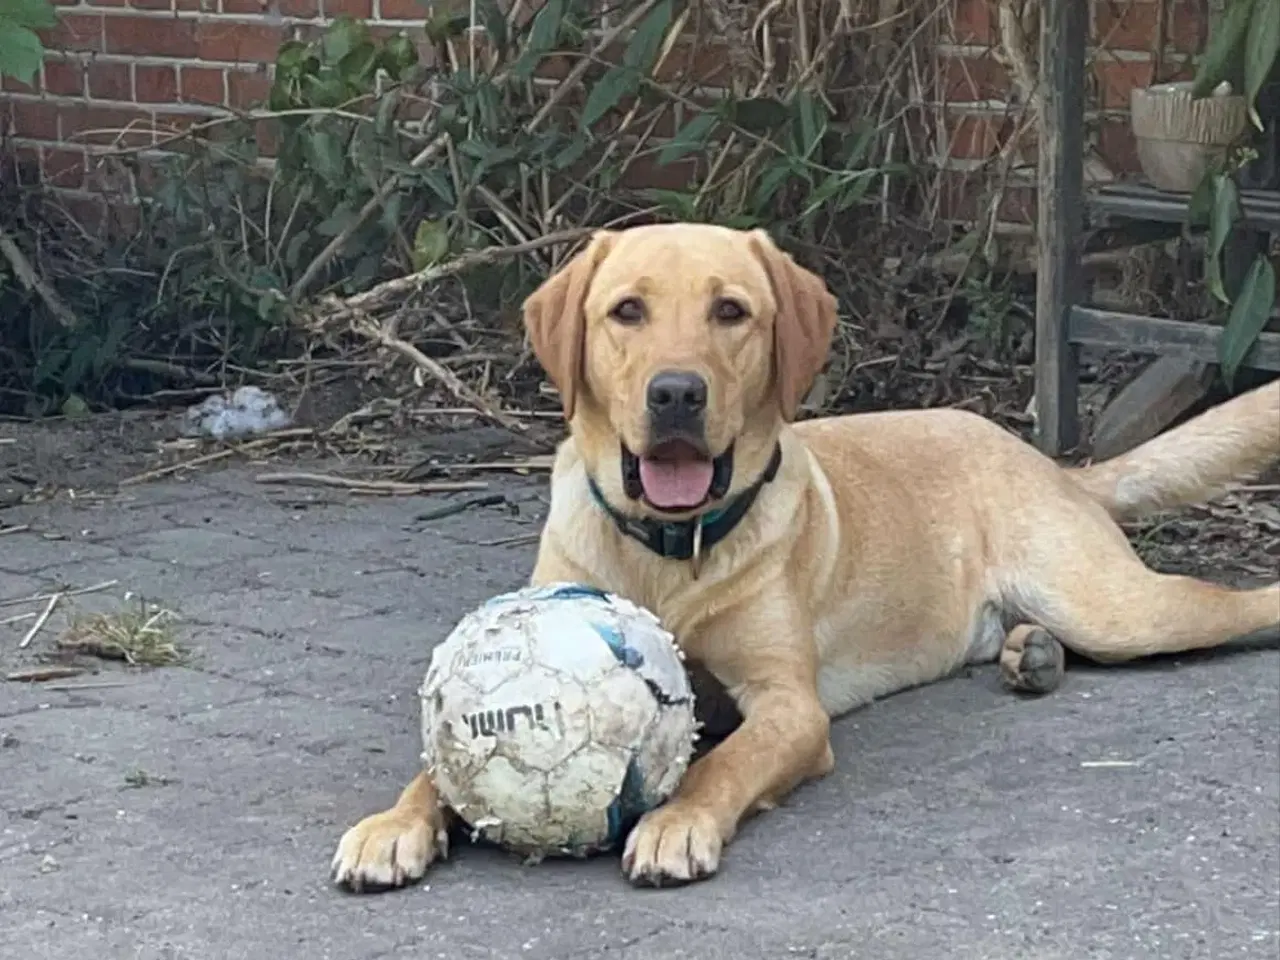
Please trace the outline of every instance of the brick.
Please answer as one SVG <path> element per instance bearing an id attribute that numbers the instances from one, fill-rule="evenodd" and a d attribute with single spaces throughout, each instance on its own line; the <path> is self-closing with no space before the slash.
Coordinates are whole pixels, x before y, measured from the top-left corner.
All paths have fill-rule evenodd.
<path id="1" fill-rule="evenodd" d="M 1128 121 L 1123 119 L 1105 118 L 1100 123 L 1097 136 L 1097 148 L 1100 155 L 1112 171 L 1121 174 L 1129 174 L 1142 172 L 1138 160 L 1135 141 Z"/>
<path id="2" fill-rule="evenodd" d="M 41 171 L 40 152 L 38 148 L 31 146 L 15 146 L 10 148 L 8 152 L 12 161 L 12 166 L 5 160 L 5 167 L 0 169 L 0 180 L 6 179 L 12 170 L 12 181 L 23 186 L 37 186 L 41 181 Z"/>
<path id="3" fill-rule="evenodd" d="M 27 84 L 7 75 L 0 75 L 0 91 L 12 93 L 19 93 L 31 95 L 38 95 L 41 91 L 40 71 L 37 71 L 31 84 Z"/>
<path id="4" fill-rule="evenodd" d="M 79 228 L 91 233 L 101 234 L 106 224 L 106 204 L 103 198 L 79 193 L 67 193 L 60 196 L 58 205 L 73 221 Z"/>
<path id="5" fill-rule="evenodd" d="M 991 0 L 955 0 L 951 23 L 951 39 L 958 44 L 986 44 L 996 41 L 995 24 L 995 16 L 992 6 Z"/>
<path id="6" fill-rule="evenodd" d="M 198 25 L 196 33 L 197 44 L 196 55 L 201 59 L 245 63 L 273 63 L 286 33 L 279 27 L 263 24 L 204 21 Z"/>
<path id="7" fill-rule="evenodd" d="M 1001 139 L 1001 131 L 1006 119 L 1005 114 L 982 113 L 962 113 L 948 110 L 949 142 L 946 157 L 963 159 L 987 159 L 999 151 Z"/>
<path id="8" fill-rule="evenodd" d="M 131 65 L 123 63 L 114 63 L 92 62 L 87 67 L 89 98 L 108 100 L 131 101 L 133 96 Z"/>
<path id="9" fill-rule="evenodd" d="M 173 0 L 129 0 L 129 6 L 136 9 L 153 11 L 155 10 L 170 11 L 174 9 L 174 5 Z"/>
<path id="10" fill-rule="evenodd" d="M 269 97 L 272 80 L 268 70 L 263 69 L 251 72 L 238 70 L 230 71 L 227 76 L 228 90 L 227 104 L 233 108 L 246 109 L 263 104 Z"/>
<path id="11" fill-rule="evenodd" d="M 939 98 L 942 102 L 957 103 L 990 100 L 1006 100 L 1013 86 L 1007 72 L 991 53 L 976 57 L 944 56 L 940 58 L 940 81 Z"/>
<path id="12" fill-rule="evenodd" d="M 58 111 L 57 106 L 49 102 L 20 100 L 8 102 L 8 109 L 11 133 L 16 136 L 32 139 L 55 140 L 59 139 Z"/>
<path id="13" fill-rule="evenodd" d="M 60 16 L 56 27 L 38 32 L 46 47 L 51 49 L 75 52 L 99 52 L 103 51 L 104 19 L 101 14 L 65 14 Z"/>
<path id="14" fill-rule="evenodd" d="M 280 0 L 279 8 L 282 15 L 287 17 L 299 19 L 313 19 L 318 17 L 320 12 L 319 0 Z"/>
<path id="15" fill-rule="evenodd" d="M 1146 0 L 1095 0 L 1095 43 L 1108 50 L 1152 51 L 1154 42 L 1157 20 L 1157 3 Z M 1207 34 L 1207 27 L 1197 4 L 1181 0 L 1172 0 L 1166 22 L 1166 46 L 1183 53 L 1193 53 L 1198 50 Z"/>
<path id="16" fill-rule="evenodd" d="M 948 170 L 941 175 L 940 211 L 944 219 L 956 221 L 969 222 L 986 219 L 990 198 L 983 189 L 989 176 L 987 172 L 966 173 Z M 998 220 L 1008 223 L 1035 224 L 1037 214 L 1036 190 L 1034 186 L 1014 183 L 1001 187 L 998 205 Z"/>
<path id="17" fill-rule="evenodd" d="M 199 54 L 195 36 L 195 26 L 191 21 L 172 19 L 118 16 L 107 19 L 105 30 L 105 48 L 107 53 L 149 56 L 193 57 Z"/>
<path id="18" fill-rule="evenodd" d="M 121 7 L 125 6 L 125 0 L 87 0 L 89 5 L 95 7 Z"/>
<path id="19" fill-rule="evenodd" d="M 327 18 L 334 19 L 345 16 L 357 19 L 366 20 L 373 16 L 373 0 L 322 0 L 323 15 Z M 421 11 L 418 15 L 419 19 L 423 19 L 425 11 Z"/>
<path id="20" fill-rule="evenodd" d="M 622 187 L 631 189 L 648 188 L 675 190 L 682 190 L 697 182 L 700 175 L 699 165 L 696 158 L 688 157 L 663 166 L 659 165 L 656 154 L 637 157 L 623 172 L 618 184 Z M 652 146 L 659 146 L 656 142 Z"/>
<path id="21" fill-rule="evenodd" d="M 60 147 L 45 147 L 43 151 L 42 166 L 45 182 L 52 186 L 67 189 L 80 189 L 84 183 L 86 167 L 85 151 Z"/>
<path id="22" fill-rule="evenodd" d="M 225 14 L 240 15 L 260 15 L 268 11 L 270 7 L 270 0 L 222 0 L 221 12 Z"/>
<path id="23" fill-rule="evenodd" d="M 114 146 L 122 148 L 129 148 L 152 145 L 154 139 L 154 116 L 148 111 L 136 109 L 101 106 L 94 104 L 84 104 L 64 107 L 61 112 L 61 133 L 64 142 Z"/>
<path id="24" fill-rule="evenodd" d="M 1109 58 L 1104 55 L 1099 56 L 1093 65 L 1094 80 L 1097 86 L 1098 106 L 1102 109 L 1128 109 L 1131 90 L 1136 86 L 1147 86 L 1151 80 L 1152 65 L 1149 60 L 1123 61 Z"/>
<path id="25" fill-rule="evenodd" d="M 220 68 L 182 66 L 181 70 L 180 85 L 180 99 L 184 102 L 220 106 L 225 104 L 226 96 L 224 70 Z"/>
<path id="26" fill-rule="evenodd" d="M 158 66 L 137 64 L 135 68 L 135 99 L 141 103 L 172 103 L 178 100 L 177 70 L 171 66 Z"/>
<path id="27" fill-rule="evenodd" d="M 414 20 L 421 21 L 425 19 L 426 9 L 423 4 L 414 0 L 379 0 L 379 19 L 388 20 Z"/>
<path id="28" fill-rule="evenodd" d="M 83 65 L 77 61 L 63 60 L 46 60 L 44 66 L 45 88 L 48 93 L 60 96 L 72 96 L 81 97 L 85 95 L 85 70 Z"/>

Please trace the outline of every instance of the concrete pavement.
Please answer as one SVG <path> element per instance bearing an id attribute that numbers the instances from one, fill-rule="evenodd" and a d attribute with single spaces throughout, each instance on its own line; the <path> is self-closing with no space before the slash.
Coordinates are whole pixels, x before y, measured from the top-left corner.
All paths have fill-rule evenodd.
<path id="1" fill-rule="evenodd" d="M 371 960 L 395 957 L 656 960 L 663 958 L 962 960 L 1193 960 L 1280 957 L 1280 652 L 1265 651 L 1109 670 L 1074 668 L 1060 692 L 1038 701 L 1010 698 L 987 669 L 889 699 L 835 724 L 837 773 L 744 828 L 715 880 L 681 890 L 631 890 L 612 859 L 525 867 L 500 853 L 464 847 L 416 888 L 380 895 L 346 895 L 328 885 L 326 869 L 338 836 L 356 818 L 385 806 L 415 769 L 418 740 L 415 690 L 434 644 L 471 605 L 524 581 L 535 547 L 512 539 L 535 533 L 544 508 L 542 479 L 506 483 L 510 504 L 425 524 L 412 519 L 440 499 L 368 499 L 255 485 L 248 467 L 129 488 L 122 498 L 7 509 L 0 524 L 30 523 L 32 531 L 0 537 L 0 599 L 117 579 L 117 587 L 77 599 L 82 609 L 110 607 L 128 589 L 178 611 L 193 658 L 182 666 L 137 671 L 105 663 L 98 674 L 51 685 L 0 683 L 0 958 L 183 960 Z M 16 648 L 31 619 L 0 627 L 0 673 L 30 664 L 58 633 L 52 621 L 23 652 Z M 30 604 L 0 607 L 0 618 L 41 608 Z"/>

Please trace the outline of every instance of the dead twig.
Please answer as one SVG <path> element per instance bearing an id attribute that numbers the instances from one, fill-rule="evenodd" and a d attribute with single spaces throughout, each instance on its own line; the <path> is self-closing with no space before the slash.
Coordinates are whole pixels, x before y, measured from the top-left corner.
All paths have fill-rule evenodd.
<path id="1" fill-rule="evenodd" d="M 79 596 L 100 591 L 116 585 L 120 582 L 114 579 L 82 588 L 67 590 L 62 590 L 51 593 L 37 594 L 19 598 L 12 598 L 0 600 L 0 607 L 47 601 L 55 597 L 64 598 Z"/>
<path id="2" fill-rule="evenodd" d="M 357 332 L 386 348 L 393 350 L 412 360 L 420 369 L 442 385 L 459 400 L 472 405 L 477 411 L 514 433 L 521 434 L 527 429 L 525 424 L 495 408 L 490 403 L 469 387 L 454 373 L 435 360 L 427 356 L 415 346 L 397 336 L 392 323 L 379 324 L 366 317 L 359 320 L 354 326 Z"/>
<path id="3" fill-rule="evenodd" d="M 315 432 L 310 428 L 293 428 L 274 432 L 268 436 L 238 444 L 229 448 L 213 452 L 163 467 L 153 469 L 125 478 L 119 482 L 119 487 L 134 485 L 230 457 L 249 450 L 258 449 L 285 440 L 313 436 Z"/>
<path id="4" fill-rule="evenodd" d="M 30 525 L 24 524 L 17 525 L 0 528 L 0 536 L 19 533 L 28 531 L 31 529 Z"/>
<path id="5" fill-rule="evenodd" d="M 88 672 L 86 668 L 63 665 L 48 665 L 24 669 L 8 673 L 5 678 L 7 681 L 14 682 L 36 683 L 71 678 Z"/>
<path id="6" fill-rule="evenodd" d="M 491 494 L 482 497 L 478 497 L 448 505 L 416 515 L 414 519 L 419 522 L 429 522 L 460 514 L 470 509 L 482 507 L 500 505 L 506 503 L 506 497 L 501 494 Z"/>
<path id="7" fill-rule="evenodd" d="M 489 265 L 554 245 L 574 243 L 588 237 L 595 231 L 595 227 L 580 227 L 548 234 L 511 245 L 486 247 L 466 253 L 448 261 L 429 266 L 420 271 L 379 283 L 368 290 L 345 299 L 326 297 L 323 302 L 331 319 L 377 311 L 404 300 L 408 296 L 445 278 L 461 274 L 481 266 Z"/>
<path id="8" fill-rule="evenodd" d="M 66 329 L 77 329 L 80 325 L 79 318 L 43 280 L 7 231 L 0 227 L 0 251 L 13 269 L 14 274 L 26 289 L 40 297 L 58 322 Z"/>
<path id="9" fill-rule="evenodd" d="M 281 472 L 257 475 L 254 481 L 264 484 L 329 487 L 345 489 L 354 492 L 406 495 L 457 492 L 486 489 L 486 484 L 473 481 L 457 481 L 418 483 L 407 483 L 395 481 L 362 480 L 326 474 L 299 472 Z"/>
<path id="10" fill-rule="evenodd" d="M 18 645 L 18 649 L 25 649 L 30 643 L 47 621 L 63 594 L 55 593 L 49 597 L 48 602 Z"/>

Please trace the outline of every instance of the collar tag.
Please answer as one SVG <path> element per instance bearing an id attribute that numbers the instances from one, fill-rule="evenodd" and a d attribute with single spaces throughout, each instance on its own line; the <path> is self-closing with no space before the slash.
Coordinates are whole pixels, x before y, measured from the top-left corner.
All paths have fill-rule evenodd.
<path id="1" fill-rule="evenodd" d="M 690 559 L 691 571 L 694 580 L 699 579 L 702 563 L 702 549 L 704 524 L 699 520 L 694 521 L 692 533 L 692 546 Z"/>

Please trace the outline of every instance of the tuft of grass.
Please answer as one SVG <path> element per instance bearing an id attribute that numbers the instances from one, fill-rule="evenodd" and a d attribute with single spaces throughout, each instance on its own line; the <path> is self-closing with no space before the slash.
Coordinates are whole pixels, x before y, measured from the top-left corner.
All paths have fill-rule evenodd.
<path id="1" fill-rule="evenodd" d="M 177 664 L 185 660 L 185 652 L 176 641 L 174 627 L 176 616 L 173 612 L 129 594 L 124 608 L 115 612 L 87 614 L 76 618 L 58 644 L 59 651 L 94 656 L 104 659 L 119 660 L 129 664 L 158 667 Z"/>

